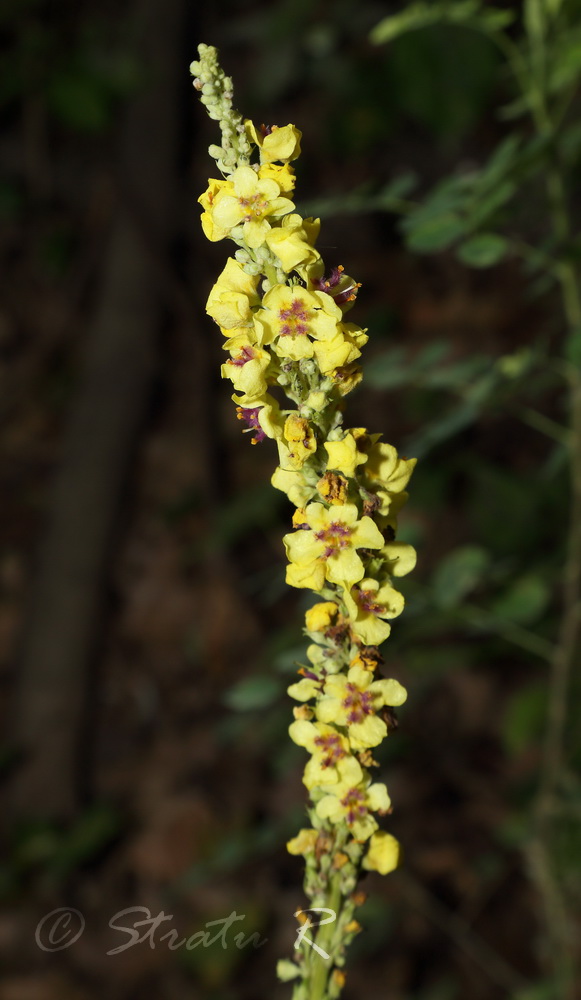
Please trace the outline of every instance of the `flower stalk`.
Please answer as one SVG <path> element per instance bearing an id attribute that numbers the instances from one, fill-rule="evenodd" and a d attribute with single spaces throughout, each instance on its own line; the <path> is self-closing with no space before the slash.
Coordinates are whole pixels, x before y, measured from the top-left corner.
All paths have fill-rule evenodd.
<path id="1" fill-rule="evenodd" d="M 366 897 L 356 888 L 363 868 L 389 874 L 398 864 L 399 848 L 394 836 L 380 828 L 379 819 L 392 811 L 386 784 L 372 780 L 373 753 L 395 724 L 394 708 L 404 703 L 407 692 L 397 680 L 381 678 L 379 645 L 390 635 L 390 621 L 401 613 L 405 602 L 393 582 L 415 567 L 414 548 L 396 540 L 397 516 L 407 497 L 405 490 L 415 464 L 364 427 L 344 427 L 344 400 L 363 377 L 357 363 L 368 332 L 346 319 L 360 286 L 337 265 L 327 269 L 316 246 L 320 222 L 295 213 L 293 161 L 300 155 L 301 132 L 293 125 L 257 127 L 233 109 L 232 81 L 222 73 L 214 47 L 202 45 L 191 69 L 209 115 L 220 124 L 221 144 L 209 147 L 221 177 L 211 179 L 201 198 L 203 232 L 212 243 L 228 237 L 237 247 L 211 290 L 206 309 L 221 330 L 227 355 L 221 374 L 232 383 L 237 413 L 256 445 L 268 438 L 276 443 L 279 461 L 271 485 L 285 493 L 294 507 L 291 530 L 283 539 L 288 561 L 286 577 L 289 586 L 314 591 L 318 601 L 306 612 L 307 659 L 289 693 L 296 703 L 289 736 L 310 755 L 302 778 L 309 794 L 309 824 L 286 845 L 290 853 L 305 859 L 305 891 L 311 909 L 297 912 L 299 926 L 294 958 L 278 963 L 279 978 L 294 982 L 293 1000 L 333 1000 L 342 992 L 347 947 L 361 929 L 353 914 Z"/>

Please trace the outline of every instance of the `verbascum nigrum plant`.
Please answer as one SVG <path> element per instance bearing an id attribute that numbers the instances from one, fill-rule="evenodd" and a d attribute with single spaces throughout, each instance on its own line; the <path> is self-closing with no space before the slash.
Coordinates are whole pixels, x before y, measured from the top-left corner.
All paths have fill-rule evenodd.
<path id="1" fill-rule="evenodd" d="M 211 118 L 219 122 L 222 144 L 209 146 L 219 172 L 200 199 L 203 231 L 212 242 L 228 238 L 237 246 L 210 292 L 206 309 L 222 333 L 227 356 L 221 374 L 232 383 L 237 414 L 256 445 L 270 437 L 278 449 L 278 463 L 271 485 L 286 494 L 295 508 L 291 531 L 284 536 L 288 585 L 313 591 L 319 600 L 306 612 L 307 659 L 289 693 L 296 703 L 289 736 L 309 754 L 303 779 L 309 794 L 309 822 L 287 845 L 290 854 L 303 856 L 308 909 L 298 913 L 300 927 L 294 957 L 278 963 L 279 978 L 294 982 L 293 1000 L 320 1000 L 338 997 L 345 981 L 346 948 L 360 929 L 354 913 L 365 897 L 357 888 L 362 868 L 387 874 L 398 866 L 399 844 L 379 823 L 392 810 L 386 785 L 373 779 L 374 753 L 394 723 L 393 709 L 406 701 L 406 691 L 397 680 L 380 678 L 380 646 L 390 634 L 390 620 L 400 615 L 405 601 L 392 581 L 414 569 L 415 549 L 396 540 L 397 519 L 415 463 L 366 428 L 344 426 L 345 398 L 363 378 L 357 363 L 368 333 L 346 318 L 360 287 L 339 265 L 327 266 L 316 247 L 320 220 L 300 217 L 292 200 L 296 177 L 291 163 L 300 155 L 301 132 L 293 125 L 258 127 L 233 109 L 232 81 L 222 72 L 214 47 L 199 45 L 199 60 L 192 63 L 194 83 Z"/>

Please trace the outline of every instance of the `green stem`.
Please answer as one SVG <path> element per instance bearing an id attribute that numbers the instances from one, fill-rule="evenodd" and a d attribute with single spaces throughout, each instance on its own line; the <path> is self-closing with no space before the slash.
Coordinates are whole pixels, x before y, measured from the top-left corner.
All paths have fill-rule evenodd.
<path id="1" fill-rule="evenodd" d="M 547 723 L 543 748 L 540 782 L 535 812 L 536 834 L 530 849 L 529 857 L 545 908 L 556 985 L 563 1000 L 572 1000 L 575 987 L 575 962 L 572 951 L 571 929 L 566 898 L 555 870 L 553 843 L 553 818 L 560 774 L 563 767 L 569 685 L 581 634 L 581 374 L 572 368 L 570 376 L 570 461 L 571 495 L 570 520 L 563 580 L 563 608 L 557 640 L 551 660 L 548 700 Z M 537 80 L 532 105 L 533 116 L 538 134 L 552 141 L 552 162 L 547 173 L 547 192 L 552 228 L 560 251 L 570 238 L 570 228 L 567 195 L 561 166 L 555 146 L 555 124 L 552 119 L 544 79 Z M 576 271 L 572 262 L 560 260 L 557 269 L 567 330 L 570 334 L 581 330 L 581 299 Z M 544 40 L 528 38 L 532 49 L 544 46 Z"/>
<path id="2" fill-rule="evenodd" d="M 327 923 L 320 927 L 315 940 L 318 947 L 329 954 L 329 947 L 335 932 L 342 900 L 342 896 L 340 884 L 340 872 L 332 878 L 329 893 L 329 897 L 326 903 L 328 909 L 333 910 L 336 915 L 335 921 Z M 311 977 L 310 991 L 308 995 L 308 1000 L 324 1000 L 327 990 L 329 976 L 333 969 L 332 954 L 329 959 L 325 959 L 313 949 L 311 960 Z"/>
<path id="3" fill-rule="evenodd" d="M 518 409 L 518 415 L 522 421 L 555 441 L 559 444 L 568 448 L 571 443 L 571 432 L 569 428 L 564 427 L 541 413 L 529 407 L 523 407 Z"/>
<path id="4" fill-rule="evenodd" d="M 526 629 L 516 623 L 500 618 L 486 610 L 472 605 L 465 605 L 463 610 L 466 620 L 473 622 L 476 626 L 486 628 L 498 634 L 523 649 L 543 659 L 551 661 L 553 653 L 553 645 L 545 639 Z"/>

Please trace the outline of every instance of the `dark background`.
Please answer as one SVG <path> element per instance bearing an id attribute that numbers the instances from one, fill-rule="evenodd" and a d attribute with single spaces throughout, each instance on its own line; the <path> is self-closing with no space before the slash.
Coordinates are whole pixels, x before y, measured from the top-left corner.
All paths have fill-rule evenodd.
<path id="1" fill-rule="evenodd" d="M 373 209 L 373 196 L 398 175 L 417 173 L 420 193 L 454 169 L 483 163 L 507 132 L 495 109 L 510 94 L 498 55 L 486 40 L 461 29 L 422 30 L 384 49 L 371 46 L 367 33 L 394 5 L 361 0 L 192 3 L 14 0 L 2 4 L 0 245 L 1 465 L 0 623 L 4 848 L 0 877 L 0 1000 L 243 1000 L 290 996 L 290 987 L 274 984 L 275 960 L 292 953 L 295 908 L 302 906 L 300 859 L 288 857 L 283 843 L 303 825 L 302 753 L 286 736 L 292 708 L 285 694 L 303 650 L 300 630 L 306 595 L 286 591 L 281 540 L 291 517 L 286 498 L 268 486 L 276 455 L 270 442 L 252 449 L 219 376 L 220 342 L 203 304 L 232 247 L 203 241 L 196 199 L 214 170 L 205 149 L 218 138 L 192 90 L 188 67 L 201 40 L 219 46 L 242 112 L 260 124 L 293 122 L 304 131 L 296 198 L 299 209 L 323 214 L 321 252 L 364 284 L 351 319 L 369 328 L 365 386 L 349 399 L 348 426 L 364 425 L 418 460 L 400 535 L 418 546 L 419 568 L 401 584 L 409 603 L 385 647 L 386 671 L 410 689 L 398 730 L 381 752 L 382 770 L 395 806 L 388 826 L 404 844 L 405 864 L 395 876 L 366 878 L 365 932 L 354 945 L 345 997 L 378 1000 L 546 1000 L 547 933 L 531 867 L 531 819 L 546 698 L 546 652 L 556 627 L 567 487 L 563 448 L 531 425 L 530 408 L 564 422 L 562 391 L 548 376 L 514 391 L 497 386 L 516 352 L 551 338 L 561 319 L 557 298 L 530 287 L 515 258 L 487 271 L 469 271 L 451 253 L 417 256 L 404 247 L 396 215 Z M 236 910 L 245 936 L 257 930 L 268 942 L 261 948 L 214 945 L 190 950 L 142 943 L 112 957 L 105 952 L 128 940 L 107 926 L 116 912 L 135 906 L 174 915 L 166 924 L 187 937 Z M 63 905 L 85 915 L 86 933 L 71 947 L 50 955 L 34 942 L 40 917 Z M 579 835 L 574 823 L 560 846 L 562 877 L 580 896 Z M 532 239 L 543 224 L 541 200 L 526 204 L 521 220 Z M 344 196 L 355 192 L 359 211 L 345 211 Z"/>

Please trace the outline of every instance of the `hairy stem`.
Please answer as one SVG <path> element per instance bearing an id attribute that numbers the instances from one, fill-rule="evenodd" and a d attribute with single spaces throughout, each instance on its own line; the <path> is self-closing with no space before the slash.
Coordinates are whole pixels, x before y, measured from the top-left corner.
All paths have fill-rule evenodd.
<path id="1" fill-rule="evenodd" d="M 311 979 L 309 1000 L 324 1000 L 326 994 L 329 975 L 333 968 L 332 959 L 326 959 L 313 950 L 311 961 Z M 328 900 L 326 900 L 327 908 L 335 912 L 338 918 L 342 897 L 339 873 L 332 880 L 329 890 Z M 327 952 L 335 930 L 335 922 L 323 924 L 317 934 L 316 943 L 323 951 Z"/>

